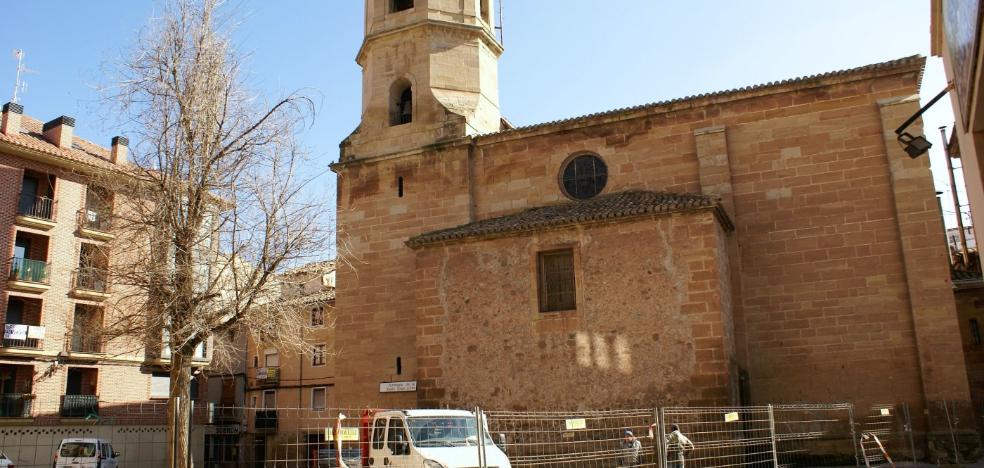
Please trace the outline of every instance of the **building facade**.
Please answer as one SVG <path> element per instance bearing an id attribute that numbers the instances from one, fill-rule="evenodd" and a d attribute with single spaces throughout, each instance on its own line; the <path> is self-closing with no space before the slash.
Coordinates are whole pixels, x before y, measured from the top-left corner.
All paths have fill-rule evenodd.
<path id="1" fill-rule="evenodd" d="M 247 433 L 245 442 L 248 446 L 247 460 L 257 461 L 288 458 L 297 451 L 299 446 L 311 451 L 302 457 L 314 460 L 324 458 L 317 451 L 329 448 L 324 438 L 324 429 L 328 424 L 328 408 L 337 407 L 334 401 L 334 377 L 335 373 L 334 340 L 335 263 L 330 261 L 309 264 L 283 274 L 278 279 L 284 301 L 288 301 L 288 305 L 299 309 L 306 322 L 305 341 L 310 350 L 302 353 L 258 344 L 250 338 L 246 351 L 246 409 L 244 416 Z"/>
<path id="2" fill-rule="evenodd" d="M 369 0 L 366 5 L 366 37 L 356 59 L 363 69 L 363 121 L 341 145 L 341 159 L 332 166 L 338 177 L 338 224 L 352 260 L 338 270 L 335 397 L 340 407 L 472 407 L 511 409 L 589 409 L 677 404 L 709 405 L 850 401 L 863 410 L 882 404 L 909 404 L 920 428 L 939 427 L 938 401 L 970 401 L 943 230 L 927 158 L 911 159 L 896 143 L 893 130 L 920 108 L 918 93 L 924 59 L 916 56 L 861 67 L 517 128 L 500 117 L 496 60 L 501 53 L 487 0 L 392 2 Z"/>
<path id="3" fill-rule="evenodd" d="M 979 0 L 931 0 L 931 50 L 933 55 L 942 58 L 945 72 L 950 88 L 949 96 L 955 119 L 952 133 L 957 142 L 972 217 L 975 221 L 984 219 L 984 57 L 984 37 L 981 33 L 981 18 L 984 13 L 984 3 Z"/>
<path id="4" fill-rule="evenodd" d="M 103 325 L 114 320 L 113 313 L 126 313 L 106 307 L 114 292 L 107 271 L 112 259 L 113 232 L 110 214 L 124 202 L 93 183 L 93 174 L 119 170 L 127 164 L 127 139 L 116 136 L 109 149 L 74 136 L 74 119 L 64 116 L 45 123 L 26 116 L 18 103 L 4 104 L 0 129 L 0 201 L 0 244 L 4 249 L 4 280 L 0 285 L 4 334 L 0 350 L 0 421 L 13 422 L 41 418 L 98 418 L 115 406 L 167 397 L 166 357 L 158 347 L 135 347 L 120 340 L 106 340 L 99 332 Z"/>

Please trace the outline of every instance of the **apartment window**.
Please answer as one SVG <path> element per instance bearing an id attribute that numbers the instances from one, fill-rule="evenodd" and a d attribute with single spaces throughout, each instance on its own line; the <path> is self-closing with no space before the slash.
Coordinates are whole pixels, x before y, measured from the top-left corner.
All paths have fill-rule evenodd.
<path id="1" fill-rule="evenodd" d="M 311 316 L 310 323 L 312 327 L 317 327 L 324 326 L 324 307 L 320 306 L 311 309 Z"/>
<path id="2" fill-rule="evenodd" d="M 974 318 L 969 319 L 971 339 L 971 343 L 974 345 L 982 345 L 982 336 L 980 326 L 978 320 Z"/>
<path id="3" fill-rule="evenodd" d="M 564 249 L 538 253 L 538 287 L 540 311 L 545 312 L 572 310 L 576 308 L 574 263 L 573 258 L 573 249 Z"/>
<path id="4" fill-rule="evenodd" d="M 158 398 L 167 398 L 171 395 L 169 394 L 170 384 L 170 377 L 168 373 L 153 373 L 151 379 L 151 393 L 150 397 L 155 399 Z"/>
<path id="5" fill-rule="evenodd" d="M 273 350 L 266 350 L 264 357 L 264 367 L 279 367 L 279 355 L 277 351 Z"/>
<path id="6" fill-rule="evenodd" d="M 263 395 L 263 409 L 276 409 L 276 390 L 264 390 Z"/>
<path id="7" fill-rule="evenodd" d="M 312 389 L 311 406 L 313 410 L 322 410 L 326 409 L 327 393 L 327 387 L 318 387 Z"/>
<path id="8" fill-rule="evenodd" d="M 397 12 L 406 10 L 410 9 L 414 7 L 414 0 L 391 0 L 391 12 Z"/>
<path id="9" fill-rule="evenodd" d="M 313 347 L 312 358 L 312 366 L 317 367 L 324 366 L 326 359 L 326 344 L 318 344 Z"/>

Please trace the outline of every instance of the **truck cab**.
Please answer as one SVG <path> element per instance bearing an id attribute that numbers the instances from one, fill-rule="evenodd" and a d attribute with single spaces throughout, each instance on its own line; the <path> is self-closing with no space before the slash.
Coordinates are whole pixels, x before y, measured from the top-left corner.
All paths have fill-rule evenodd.
<path id="1" fill-rule="evenodd" d="M 481 433 L 484 441 L 479 442 L 479 429 L 474 413 L 460 410 L 403 410 L 374 412 L 371 416 L 371 423 L 366 429 L 368 437 L 363 439 L 363 466 L 370 468 L 422 467 L 427 468 L 459 468 L 480 466 L 480 457 L 484 457 L 487 467 L 510 468 L 510 463 L 505 453 L 494 444 L 483 420 Z"/>

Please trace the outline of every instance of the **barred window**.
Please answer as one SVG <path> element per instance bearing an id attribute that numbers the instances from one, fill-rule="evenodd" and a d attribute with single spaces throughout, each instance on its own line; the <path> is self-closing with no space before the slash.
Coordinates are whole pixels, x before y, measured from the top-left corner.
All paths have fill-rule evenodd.
<path id="1" fill-rule="evenodd" d="M 982 335 L 979 323 L 976 318 L 971 318 L 969 321 L 971 337 L 971 341 L 973 345 L 982 345 Z"/>
<path id="2" fill-rule="evenodd" d="M 538 252 L 538 287 L 540 311 L 545 312 L 571 310 L 576 309 L 575 280 L 574 266 L 572 249 Z"/>
<path id="3" fill-rule="evenodd" d="M 311 309 L 310 325 L 313 327 L 323 326 L 325 318 L 324 315 L 324 307 L 319 306 Z"/>
<path id="4" fill-rule="evenodd" d="M 563 168 L 561 176 L 562 188 L 566 195 L 572 198 L 582 200 L 591 198 L 601 193 L 607 184 L 607 166 L 599 157 L 591 154 L 585 154 L 573 158 Z"/>
<path id="5" fill-rule="evenodd" d="M 324 366 L 326 362 L 326 345 L 322 344 L 318 344 L 313 347 L 312 358 L 312 366 Z"/>

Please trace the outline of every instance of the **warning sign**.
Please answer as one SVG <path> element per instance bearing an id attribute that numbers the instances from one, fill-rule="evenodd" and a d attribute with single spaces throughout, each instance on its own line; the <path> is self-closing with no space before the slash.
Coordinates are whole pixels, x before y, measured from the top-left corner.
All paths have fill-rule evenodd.
<path id="1" fill-rule="evenodd" d="M 358 428 L 352 427 L 342 427 L 340 433 L 340 437 L 342 441 L 358 441 L 359 437 Z M 325 439 L 329 441 L 334 441 L 334 432 L 332 428 L 328 427 L 329 428 L 325 428 Z"/>
<path id="2" fill-rule="evenodd" d="M 586 429 L 586 420 L 582 418 L 577 419 L 567 419 L 565 422 L 566 429 L 569 430 Z"/>

